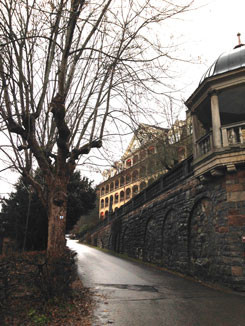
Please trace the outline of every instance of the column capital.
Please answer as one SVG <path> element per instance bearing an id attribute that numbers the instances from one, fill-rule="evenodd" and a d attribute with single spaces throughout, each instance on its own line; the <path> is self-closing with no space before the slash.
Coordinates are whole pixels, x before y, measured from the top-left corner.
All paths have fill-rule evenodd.
<path id="1" fill-rule="evenodd" d="M 214 95 L 218 96 L 219 92 L 219 91 L 215 89 L 213 90 L 208 91 L 208 96 L 211 97 Z"/>

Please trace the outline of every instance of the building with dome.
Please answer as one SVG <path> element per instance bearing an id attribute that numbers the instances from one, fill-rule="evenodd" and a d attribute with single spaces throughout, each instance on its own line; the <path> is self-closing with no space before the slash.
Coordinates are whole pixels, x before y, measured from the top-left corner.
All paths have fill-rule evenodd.
<path id="1" fill-rule="evenodd" d="M 185 103 L 192 121 L 192 138 L 193 154 L 177 164 L 112 213 L 109 218 L 103 220 L 89 235 L 91 243 L 125 254 L 131 257 L 162 266 L 168 269 L 187 274 L 206 281 L 222 284 L 236 290 L 245 292 L 245 267 L 244 263 L 245 251 L 245 47 L 241 42 L 229 52 L 221 54 L 201 79 L 197 88 Z M 128 171 L 132 171 L 138 164 L 134 164 Z M 131 157 L 125 156 L 126 161 Z"/>
<path id="2" fill-rule="evenodd" d="M 229 172 L 234 172 L 237 166 L 245 163 L 245 102 L 244 98 L 245 90 L 245 46 L 239 42 L 238 46 L 229 52 L 222 54 L 218 58 L 203 76 L 198 87 L 186 102 L 186 104 L 192 117 L 193 135 L 193 153 L 194 159 L 193 163 L 194 175 L 202 179 L 206 179 L 213 175 L 222 175 L 226 169 Z"/>

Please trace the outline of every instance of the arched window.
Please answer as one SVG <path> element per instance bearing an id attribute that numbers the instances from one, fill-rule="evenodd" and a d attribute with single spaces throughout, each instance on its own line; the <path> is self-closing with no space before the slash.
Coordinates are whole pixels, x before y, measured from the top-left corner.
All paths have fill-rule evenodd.
<path id="1" fill-rule="evenodd" d="M 129 184 L 131 181 L 131 176 L 132 175 L 128 174 L 126 176 L 126 184 Z"/>
<path id="2" fill-rule="evenodd" d="M 105 192 L 105 188 L 103 186 L 101 189 L 101 196 L 103 196 Z"/>
<path id="3" fill-rule="evenodd" d="M 147 168 L 147 173 L 149 174 L 153 174 L 154 172 L 154 162 L 155 161 L 151 160 L 148 165 Z"/>
<path id="4" fill-rule="evenodd" d="M 109 203 L 109 200 L 107 196 L 105 199 L 105 207 L 108 207 Z"/>
<path id="5" fill-rule="evenodd" d="M 120 186 L 123 186 L 125 181 L 125 179 L 123 175 L 120 179 Z"/>
<path id="6" fill-rule="evenodd" d="M 134 172 L 133 170 L 132 179 L 133 182 L 137 180 L 139 176 L 138 170 L 135 170 Z"/>
<path id="7" fill-rule="evenodd" d="M 143 190 L 146 186 L 146 182 L 141 182 L 140 185 L 140 190 Z"/>
<path id="8" fill-rule="evenodd" d="M 157 159 L 155 162 L 156 170 L 161 170 L 163 166 L 163 165 L 160 159 Z"/>
<path id="9" fill-rule="evenodd" d="M 138 155 L 135 155 L 133 158 L 133 164 L 137 164 L 139 159 Z"/>
<path id="10" fill-rule="evenodd" d="M 145 159 L 146 155 L 146 151 L 144 150 L 143 149 L 140 153 L 140 158 L 141 160 Z"/>
<path id="11" fill-rule="evenodd" d="M 104 208 L 104 199 L 102 199 L 101 202 L 101 208 Z"/>
<path id="12" fill-rule="evenodd" d="M 131 190 L 132 189 L 128 188 L 126 190 L 126 199 L 129 199 L 131 196 Z"/>
<path id="13" fill-rule="evenodd" d="M 105 218 L 109 217 L 108 216 L 108 209 L 105 213 Z"/>
<path id="14" fill-rule="evenodd" d="M 131 167 L 132 163 L 131 159 L 127 159 L 126 162 L 126 167 Z"/>
<path id="15" fill-rule="evenodd" d="M 148 181 L 148 185 L 152 184 L 154 181 L 153 177 L 152 179 L 151 177 Z"/>
<path id="16" fill-rule="evenodd" d="M 140 175 L 141 177 L 145 177 L 146 175 L 146 170 L 145 166 L 142 166 L 140 169 Z"/>
<path id="17" fill-rule="evenodd" d="M 106 193 L 110 192 L 109 191 L 109 185 L 106 185 Z"/>
<path id="18" fill-rule="evenodd" d="M 113 191 L 114 189 L 114 182 L 111 182 L 110 187 L 110 191 Z"/>
<path id="19" fill-rule="evenodd" d="M 124 191 L 121 191 L 120 194 L 120 202 L 124 201 Z"/>
<path id="20" fill-rule="evenodd" d="M 150 155 L 155 153 L 155 147 L 154 146 L 150 146 L 148 149 L 148 154 Z"/>
<path id="21" fill-rule="evenodd" d="M 114 199 L 115 199 L 115 203 L 118 203 L 119 197 L 118 193 L 116 193 Z"/>
<path id="22" fill-rule="evenodd" d="M 136 195 L 137 194 L 139 190 L 138 185 L 134 185 L 133 188 L 133 195 Z"/>
<path id="23" fill-rule="evenodd" d="M 115 189 L 119 188 L 119 181 L 118 178 L 115 182 Z"/>

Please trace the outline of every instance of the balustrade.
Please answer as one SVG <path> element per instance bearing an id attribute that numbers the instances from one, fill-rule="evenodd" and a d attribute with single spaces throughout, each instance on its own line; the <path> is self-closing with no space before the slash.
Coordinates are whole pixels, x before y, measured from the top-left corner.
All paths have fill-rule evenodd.
<path id="1" fill-rule="evenodd" d="M 227 147 L 237 145 L 245 144 L 245 122 L 241 122 L 239 123 L 235 123 L 227 125 L 221 127 L 221 131 L 222 147 Z M 213 148 L 212 131 L 208 133 L 207 133 L 196 142 L 196 147 L 197 157 L 199 157 L 213 150 Z"/>
<path id="2" fill-rule="evenodd" d="M 212 148 L 212 132 L 210 132 L 208 133 L 202 137 L 197 141 L 197 150 L 198 156 L 204 155 L 205 154 L 209 152 Z"/>
<path id="3" fill-rule="evenodd" d="M 232 145 L 240 144 L 244 144 L 245 142 L 245 122 L 241 122 L 239 123 L 227 125 L 222 127 L 222 135 L 223 145 L 224 147 Z"/>

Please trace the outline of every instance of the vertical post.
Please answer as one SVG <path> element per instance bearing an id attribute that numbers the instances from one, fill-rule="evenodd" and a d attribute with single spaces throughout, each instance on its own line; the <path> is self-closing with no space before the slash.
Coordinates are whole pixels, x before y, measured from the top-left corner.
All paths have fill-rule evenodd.
<path id="1" fill-rule="evenodd" d="M 229 146 L 229 144 L 227 132 L 227 128 L 222 128 L 222 135 L 223 147 L 225 147 Z"/>
<path id="2" fill-rule="evenodd" d="M 192 129 L 193 145 L 193 155 L 194 159 L 198 156 L 197 139 L 197 118 L 195 114 L 196 113 L 192 113 L 191 118 L 192 116 Z"/>
<path id="3" fill-rule="evenodd" d="M 213 144 L 214 148 L 220 148 L 222 147 L 221 142 L 221 125 L 219 107 L 218 96 L 216 91 L 215 91 L 211 93 L 211 110 L 212 120 L 213 138 Z"/>

